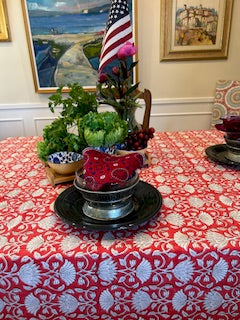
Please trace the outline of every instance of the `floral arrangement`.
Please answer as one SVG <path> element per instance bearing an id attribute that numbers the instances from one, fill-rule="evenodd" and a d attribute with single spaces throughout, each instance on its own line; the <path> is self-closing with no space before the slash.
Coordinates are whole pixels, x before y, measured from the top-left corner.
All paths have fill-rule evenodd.
<path id="1" fill-rule="evenodd" d="M 104 104 L 111 105 L 120 116 L 122 119 L 127 120 L 126 114 L 132 109 L 140 106 L 136 101 L 140 94 L 136 92 L 140 82 L 133 84 L 133 68 L 137 65 L 138 61 L 133 62 L 130 64 L 127 62 L 128 58 L 134 56 L 137 52 L 137 47 L 130 42 L 126 42 L 118 51 L 117 56 L 119 61 L 119 65 L 113 66 L 111 74 L 103 73 L 100 74 L 97 87 L 100 97 L 99 104 Z"/>
<path id="2" fill-rule="evenodd" d="M 215 125 L 216 129 L 222 131 L 226 132 L 226 135 L 228 139 L 233 140 L 240 140 L 240 116 L 230 115 L 229 115 L 224 118 L 221 118 L 222 122 L 223 123 L 217 124 Z"/>
<path id="3" fill-rule="evenodd" d="M 130 42 L 126 42 L 117 52 L 117 56 L 119 61 L 119 65 L 112 67 L 111 74 L 102 73 L 99 77 L 99 81 L 97 88 L 100 95 L 100 104 L 104 104 L 111 105 L 123 120 L 127 121 L 128 127 L 128 135 L 124 142 L 124 149 L 138 151 L 146 148 L 149 139 L 153 138 L 155 130 L 151 128 L 143 130 L 140 124 L 138 124 L 135 118 L 135 109 L 140 106 L 137 100 L 141 94 L 138 90 L 139 82 L 133 85 L 133 70 L 139 61 L 128 63 L 128 58 L 134 56 L 137 52 L 138 48 Z"/>

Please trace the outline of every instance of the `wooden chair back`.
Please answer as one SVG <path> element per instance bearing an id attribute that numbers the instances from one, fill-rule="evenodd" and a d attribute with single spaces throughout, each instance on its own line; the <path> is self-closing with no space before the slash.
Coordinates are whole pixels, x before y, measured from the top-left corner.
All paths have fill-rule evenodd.
<path id="1" fill-rule="evenodd" d="M 151 113 L 152 99 L 151 91 L 148 89 L 144 89 L 144 91 L 140 92 L 140 91 L 138 92 L 142 94 L 139 97 L 139 98 L 144 100 L 145 102 L 145 109 L 143 118 L 142 129 L 144 130 L 149 128 L 150 118 Z"/>

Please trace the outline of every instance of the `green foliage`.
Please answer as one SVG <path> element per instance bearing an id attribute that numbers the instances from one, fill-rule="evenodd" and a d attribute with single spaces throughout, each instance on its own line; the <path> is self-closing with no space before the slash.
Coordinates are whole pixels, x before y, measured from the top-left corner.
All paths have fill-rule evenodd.
<path id="1" fill-rule="evenodd" d="M 82 118 L 79 127 L 79 132 L 82 132 L 85 140 L 88 146 L 97 147 L 101 146 L 106 147 L 110 147 L 116 144 L 122 143 L 128 134 L 128 130 L 126 121 L 122 120 L 116 112 L 112 112 L 106 111 L 108 112 L 102 112 L 98 113 L 90 112 Z"/>
<path id="2" fill-rule="evenodd" d="M 67 95 L 68 96 L 64 97 L 63 86 L 59 87 L 56 91 L 56 93 L 50 96 L 49 99 L 50 100 L 48 106 L 53 113 L 56 106 L 62 106 L 62 110 L 61 115 L 65 120 L 67 124 L 73 124 L 73 123 L 77 124 L 79 119 L 90 111 L 97 112 L 97 106 L 98 106 L 95 93 L 90 93 L 85 91 L 79 84 L 75 83 L 73 84 L 69 84 L 68 87 L 70 90 Z"/>
<path id="3" fill-rule="evenodd" d="M 55 152 L 62 151 L 71 151 L 80 152 L 86 145 L 83 139 L 82 135 L 77 135 L 73 133 L 68 132 L 66 123 L 65 123 L 63 118 L 58 118 L 49 125 L 45 126 L 43 130 L 43 142 L 38 142 L 37 146 L 37 150 L 38 156 L 42 161 L 46 161 L 48 156 L 49 155 Z"/>
<path id="4" fill-rule="evenodd" d="M 100 104 L 107 104 L 112 106 L 120 115 L 127 109 L 136 107 L 140 107 L 139 103 L 136 102 L 139 97 L 141 93 L 136 93 L 139 85 L 139 82 L 135 84 L 132 84 L 133 80 L 132 76 L 134 67 L 137 65 L 138 61 L 131 63 L 129 67 L 125 60 L 121 60 L 118 68 L 118 72 L 114 71 L 113 67 L 113 75 L 105 74 L 107 80 L 102 82 L 98 82 L 97 88 L 101 97 Z"/>
<path id="5" fill-rule="evenodd" d="M 93 131 L 87 127 L 85 128 L 84 129 L 83 134 L 86 141 L 89 146 L 94 147 L 104 146 L 104 138 L 105 134 L 104 130 Z"/>
<path id="6" fill-rule="evenodd" d="M 91 111 L 92 112 L 97 112 L 97 106 L 96 93 L 92 94 L 86 91 L 85 92 L 79 84 L 75 83 L 67 86 L 70 90 L 67 95 L 63 91 L 63 87 L 59 87 L 55 93 L 49 97 L 49 107 L 52 112 L 54 112 L 56 106 L 61 106 L 62 110 L 59 117 L 53 121 L 50 125 L 45 126 L 43 130 L 43 142 L 39 142 L 37 146 L 38 157 L 43 161 L 47 161 L 47 156 L 55 152 L 62 151 L 71 151 L 80 152 L 87 146 L 83 136 L 83 131 L 79 132 L 78 131 L 79 123 L 84 115 Z M 73 133 L 74 129 L 77 131 L 77 133 Z"/>

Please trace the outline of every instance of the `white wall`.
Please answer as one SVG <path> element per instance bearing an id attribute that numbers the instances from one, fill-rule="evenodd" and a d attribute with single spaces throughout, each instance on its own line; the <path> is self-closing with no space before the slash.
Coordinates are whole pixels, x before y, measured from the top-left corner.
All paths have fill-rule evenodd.
<path id="1" fill-rule="evenodd" d="M 217 79 L 239 79 L 240 69 L 240 39 L 239 35 L 240 25 L 239 15 L 240 9 L 240 0 L 235 0 L 232 21 L 228 59 L 224 60 L 183 61 L 161 62 L 159 57 L 160 39 L 160 0 L 137 0 L 138 12 L 138 36 L 139 58 L 139 79 L 141 83 L 141 88 L 148 88 L 152 91 L 153 101 L 151 124 L 159 130 L 169 130 L 208 129 L 211 117 L 211 109 L 214 97 L 215 84 Z M 0 41 L 0 140 L 6 136 L 29 135 L 40 135 L 45 124 L 52 120 L 54 116 L 47 107 L 49 94 L 40 94 L 35 92 L 27 44 L 21 5 L 21 0 L 7 0 L 7 4 L 12 41 L 7 43 Z M 139 110 L 138 118 L 140 119 L 142 110 Z"/>

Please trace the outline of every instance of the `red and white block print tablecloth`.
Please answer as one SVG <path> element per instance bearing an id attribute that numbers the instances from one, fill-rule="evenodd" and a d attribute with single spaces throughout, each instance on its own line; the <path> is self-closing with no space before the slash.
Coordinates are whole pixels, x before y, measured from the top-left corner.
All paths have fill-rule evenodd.
<path id="1" fill-rule="evenodd" d="M 0 142 L 0 297 L 0 319 L 35 320 L 43 319 L 56 320 L 83 319 L 120 320 L 160 320 L 164 319 L 179 320 L 187 319 L 198 320 L 240 320 L 240 171 L 211 161 L 205 155 L 205 150 L 208 146 L 224 142 L 222 133 L 214 131 L 195 131 L 168 133 L 157 133 L 149 145 L 152 162 L 151 166 L 142 170 L 141 179 L 155 186 L 163 195 L 163 205 L 160 212 L 144 226 L 127 230 L 108 232 L 97 232 L 83 231 L 63 223 L 53 210 L 53 204 L 58 195 L 71 184 L 52 187 L 46 178 L 45 168 L 36 156 L 36 142 L 41 139 L 37 137 L 10 138 Z"/>

